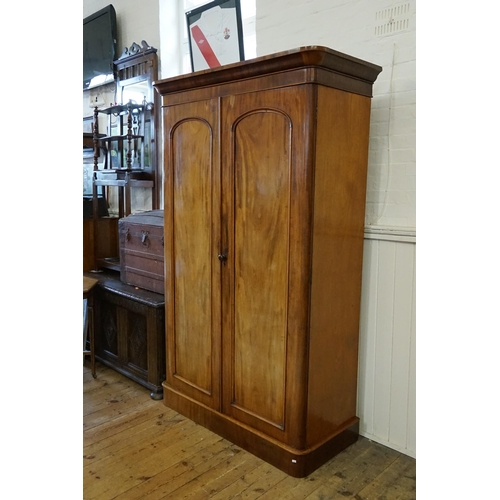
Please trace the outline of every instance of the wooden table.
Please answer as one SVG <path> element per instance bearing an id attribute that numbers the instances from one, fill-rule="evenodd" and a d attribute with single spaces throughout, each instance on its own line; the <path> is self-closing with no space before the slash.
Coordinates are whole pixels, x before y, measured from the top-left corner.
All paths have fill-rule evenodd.
<path id="1" fill-rule="evenodd" d="M 83 355 L 90 355 L 92 376 L 96 379 L 95 362 L 94 328 L 93 305 L 93 295 L 91 292 L 93 288 L 98 282 L 98 280 L 83 275 L 83 299 L 86 300 L 86 309 L 84 312 L 84 318 L 87 318 L 87 321 L 84 321 L 84 342 Z M 86 349 L 87 336 L 89 340 L 89 350 Z"/>

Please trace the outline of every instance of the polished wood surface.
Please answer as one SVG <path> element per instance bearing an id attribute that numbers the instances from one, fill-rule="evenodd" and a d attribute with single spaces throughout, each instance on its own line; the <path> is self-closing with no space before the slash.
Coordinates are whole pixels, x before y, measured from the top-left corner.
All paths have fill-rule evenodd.
<path id="1" fill-rule="evenodd" d="M 335 429 L 356 412 L 356 399 L 358 356 L 359 308 L 361 297 L 361 285 L 366 188 L 370 101 L 365 97 L 318 86 L 318 109 L 316 139 L 316 159 L 312 234 L 311 303 L 310 318 L 309 357 L 315 362 L 310 364 L 307 377 L 309 386 L 307 407 L 308 411 L 307 446 L 311 445 Z"/>
<path id="2" fill-rule="evenodd" d="M 289 50 L 211 69 L 157 81 L 154 85 L 162 96 L 180 93 L 210 86 L 214 88 L 222 84 L 226 86 L 229 82 L 244 81 L 248 87 L 248 81 L 255 83 L 269 75 L 279 75 L 287 77 L 291 75 L 299 80 L 294 80 L 294 84 L 314 82 L 372 97 L 372 85 L 382 68 L 381 67 L 329 48 L 321 46 L 308 46 Z"/>
<path id="3" fill-rule="evenodd" d="M 157 83 L 164 107 L 165 212 L 170 220 L 165 226 L 167 332 L 168 373 L 164 388 L 164 403 L 296 477 L 306 475 L 356 440 L 359 421 L 356 410 L 357 355 L 371 85 L 380 68 L 326 50 L 309 48 L 234 65 L 216 73 L 201 72 Z M 359 92 L 358 85 L 364 78 L 370 92 Z M 325 71 L 338 76 L 325 78 Z"/>
<path id="4" fill-rule="evenodd" d="M 207 124 L 199 120 L 191 120 L 180 124 L 174 133 L 175 147 L 173 213 L 174 217 L 175 273 L 176 288 L 175 301 L 175 329 L 176 333 L 175 356 L 175 376 L 190 382 L 201 390 L 209 394 L 212 389 L 211 366 L 212 327 L 211 244 L 212 237 L 211 224 L 213 216 L 211 208 L 211 131 Z M 195 145 L 186 139 L 195 136 L 199 139 Z M 192 290 L 196 290 L 196 301 L 191 300 Z M 193 331 L 199 332 L 193 345 Z"/>
<path id="5" fill-rule="evenodd" d="M 309 255 L 302 235 L 308 224 L 309 202 L 307 198 L 308 174 L 306 157 L 309 140 L 307 128 L 296 125 L 309 121 L 308 107 L 312 102 L 311 89 L 303 86 L 240 94 L 222 100 L 223 114 L 221 143 L 228 146 L 222 148 L 223 179 L 222 204 L 229 235 L 222 245 L 228 248 L 228 263 L 223 269 L 224 282 L 223 311 L 227 311 L 223 328 L 223 409 L 224 413 L 276 439 L 300 449 L 304 447 L 302 428 L 306 425 L 304 412 L 306 388 L 304 384 L 305 336 L 307 329 L 307 283 L 303 269 L 308 269 Z"/>
<path id="6" fill-rule="evenodd" d="M 251 426 L 224 413 L 218 412 L 186 397 L 182 394 L 175 391 L 166 385 L 164 393 L 165 404 L 185 416 L 215 432 L 225 438 L 268 462 L 281 470 L 294 477 L 303 477 L 307 476 L 333 456 L 354 443 L 358 440 L 359 419 L 353 418 L 337 429 L 335 433 L 314 446 L 298 449 L 288 445 L 281 440 L 270 437 L 268 433 L 264 433 Z"/>
<path id="7" fill-rule="evenodd" d="M 85 299 L 87 297 L 86 296 L 91 290 L 98 282 L 98 280 L 84 275 L 83 278 L 83 295 Z"/>
<path id="8" fill-rule="evenodd" d="M 118 373 L 98 363 L 99 378 L 95 379 L 91 377 L 90 363 L 86 362 L 83 368 L 83 492 L 79 491 L 81 482 L 69 487 L 68 496 L 82 497 L 86 500 L 157 500 L 161 499 L 238 500 L 275 500 L 279 499 L 310 500 L 328 499 L 335 500 L 411 500 L 416 498 L 416 460 L 363 438 L 330 460 L 306 478 L 294 478 L 158 402 L 150 399 L 146 389 Z"/>
<path id="9" fill-rule="evenodd" d="M 230 337 L 233 348 L 230 372 L 233 383 L 225 399 L 230 405 L 282 429 L 285 421 L 285 391 L 287 322 L 288 254 L 289 201 L 290 197 L 291 121 L 285 114 L 260 111 L 244 116 L 234 128 L 231 141 L 234 146 L 234 190 L 235 194 L 234 217 L 234 256 L 228 261 L 233 265 L 234 279 L 234 327 Z M 262 358 L 274 361 L 268 364 L 262 363 Z M 256 294 L 263 282 L 267 286 Z M 243 115 L 241 108 L 236 111 L 237 116 Z M 263 155 L 267 161 L 259 161 Z M 275 165 L 273 169 L 267 168 L 271 164 Z"/>
<path id="10" fill-rule="evenodd" d="M 166 312 L 167 323 L 166 327 L 168 364 L 167 381 L 175 388 L 213 408 L 220 408 L 220 263 L 217 257 L 220 245 L 220 191 L 217 123 L 216 119 L 217 101 L 202 101 L 188 106 L 181 106 L 169 109 L 165 116 L 169 123 L 177 124 L 171 130 L 165 153 L 171 167 L 166 175 L 165 212 Z"/>

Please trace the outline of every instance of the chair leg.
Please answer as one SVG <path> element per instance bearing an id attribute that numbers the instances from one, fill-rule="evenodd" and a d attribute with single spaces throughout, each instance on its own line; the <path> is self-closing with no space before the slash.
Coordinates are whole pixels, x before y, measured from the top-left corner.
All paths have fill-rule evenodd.
<path id="1" fill-rule="evenodd" d="M 90 340 L 89 338 L 90 346 L 91 368 L 93 378 L 96 378 L 95 357 L 95 346 L 94 342 L 95 340 L 94 331 L 94 327 L 93 308 L 89 306 L 89 322 Z"/>

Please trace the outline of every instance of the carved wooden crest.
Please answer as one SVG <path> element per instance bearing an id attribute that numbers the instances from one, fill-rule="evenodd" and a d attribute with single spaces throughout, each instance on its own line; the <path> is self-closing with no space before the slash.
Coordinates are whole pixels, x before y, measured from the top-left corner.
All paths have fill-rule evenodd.
<path id="1" fill-rule="evenodd" d="M 118 59 L 118 62 L 126 58 L 134 56 L 146 54 L 152 52 L 157 52 L 157 49 L 151 46 L 144 40 L 142 40 L 140 45 L 134 42 L 132 44 L 129 48 L 125 47 L 121 55 Z"/>

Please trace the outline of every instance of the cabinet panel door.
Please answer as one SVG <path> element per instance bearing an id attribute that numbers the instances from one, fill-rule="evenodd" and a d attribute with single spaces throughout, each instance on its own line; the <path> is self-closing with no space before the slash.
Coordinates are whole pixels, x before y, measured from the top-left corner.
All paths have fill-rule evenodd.
<path id="1" fill-rule="evenodd" d="M 300 380 L 303 367 L 294 361 L 297 356 L 297 336 L 290 342 L 290 308 L 297 309 L 295 295 L 290 303 L 290 285 L 295 286 L 292 268 L 303 268 L 304 253 L 302 246 L 298 253 L 293 244 L 300 239 L 295 214 L 300 194 L 297 189 L 298 164 L 304 171 L 306 146 L 302 124 L 306 118 L 305 93 L 294 89 L 282 89 L 229 97 L 223 100 L 221 141 L 229 147 L 223 147 L 222 166 L 224 174 L 223 204 L 224 219 L 230 229 L 228 243 L 228 266 L 223 271 L 225 281 L 223 303 L 225 322 L 223 337 L 224 341 L 224 412 L 253 427 L 285 441 L 285 436 L 289 431 L 289 415 L 297 399 L 302 400 L 301 389 L 288 374 L 290 366 L 297 371 L 296 375 Z M 304 338 L 305 314 L 300 335 Z M 302 416 L 295 415 L 295 426 Z M 305 302 L 300 307 L 305 311 Z"/>
<path id="2" fill-rule="evenodd" d="M 217 100 L 212 100 L 174 106 L 165 111 L 165 164 L 169 166 L 165 176 L 165 228 L 167 363 L 167 383 L 181 392 L 216 409 L 220 409 L 220 263 L 217 257 L 220 243 L 220 198 L 219 163 L 217 141 Z"/>

